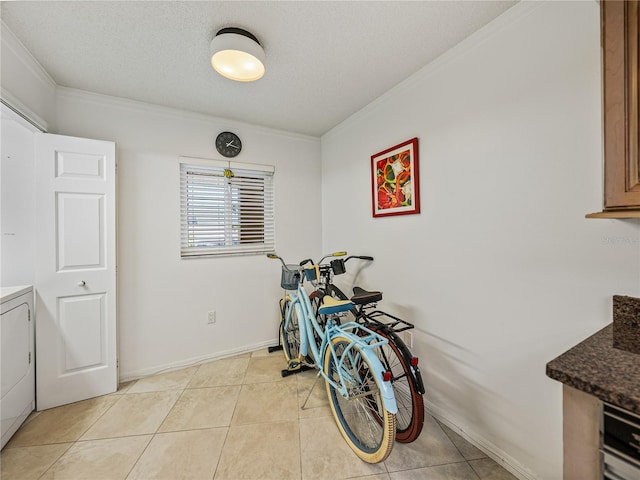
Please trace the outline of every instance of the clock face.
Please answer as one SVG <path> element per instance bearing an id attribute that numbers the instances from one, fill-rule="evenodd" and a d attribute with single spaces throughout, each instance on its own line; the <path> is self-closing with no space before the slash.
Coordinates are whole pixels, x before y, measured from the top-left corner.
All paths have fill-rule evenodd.
<path id="1" fill-rule="evenodd" d="M 237 156 L 240 152 L 242 148 L 242 144 L 238 136 L 231 132 L 222 132 L 217 136 L 215 144 L 218 152 L 225 157 L 229 158 Z"/>

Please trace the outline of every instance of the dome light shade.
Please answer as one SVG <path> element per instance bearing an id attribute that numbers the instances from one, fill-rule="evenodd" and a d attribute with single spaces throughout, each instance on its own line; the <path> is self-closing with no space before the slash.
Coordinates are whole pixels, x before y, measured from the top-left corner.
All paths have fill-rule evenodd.
<path id="1" fill-rule="evenodd" d="M 211 43 L 211 65 L 221 75 L 232 80 L 244 82 L 256 81 L 265 74 L 265 53 L 257 38 L 249 32 L 241 29 L 232 27 L 219 30 Z"/>

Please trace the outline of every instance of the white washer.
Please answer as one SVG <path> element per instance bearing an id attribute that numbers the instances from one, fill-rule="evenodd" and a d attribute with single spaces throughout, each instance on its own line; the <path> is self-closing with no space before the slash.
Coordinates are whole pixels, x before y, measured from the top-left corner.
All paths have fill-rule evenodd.
<path id="1" fill-rule="evenodd" d="M 34 311 L 33 306 L 33 290 L 31 286 L 21 286 L 19 287 L 2 287 L 1 292 L 0 317 L 0 372 L 1 394 L 0 405 L 1 427 L 1 449 L 5 445 L 35 407 Z"/>

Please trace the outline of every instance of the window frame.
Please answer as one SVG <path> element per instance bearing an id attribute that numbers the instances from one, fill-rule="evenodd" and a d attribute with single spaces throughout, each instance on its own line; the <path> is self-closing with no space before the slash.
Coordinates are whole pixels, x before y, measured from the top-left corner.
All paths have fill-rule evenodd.
<path id="1" fill-rule="evenodd" d="M 180 255 L 182 259 L 239 255 L 254 255 L 275 252 L 275 166 L 205 159 L 180 156 L 179 161 L 180 193 Z M 196 208 L 200 211 L 200 216 L 207 219 L 201 221 L 193 220 L 197 213 L 193 213 Z M 229 178 L 224 175 L 226 169 L 233 171 L 235 175 Z M 198 235 L 199 239 L 194 241 L 194 235 Z M 222 245 L 213 245 L 222 240 Z M 198 224 L 200 229 L 192 228 Z M 199 199 L 193 198 L 196 193 Z M 198 201 L 198 207 L 193 206 Z M 201 245 L 194 244 L 202 241 Z"/>

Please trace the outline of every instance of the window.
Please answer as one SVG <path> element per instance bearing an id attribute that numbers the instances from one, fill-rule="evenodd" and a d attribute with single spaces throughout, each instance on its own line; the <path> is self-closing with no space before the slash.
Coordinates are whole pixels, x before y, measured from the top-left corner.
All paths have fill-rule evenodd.
<path id="1" fill-rule="evenodd" d="M 275 251 L 273 167 L 269 166 L 195 159 L 182 157 L 180 161 L 181 193 L 181 257 L 266 253 Z"/>

